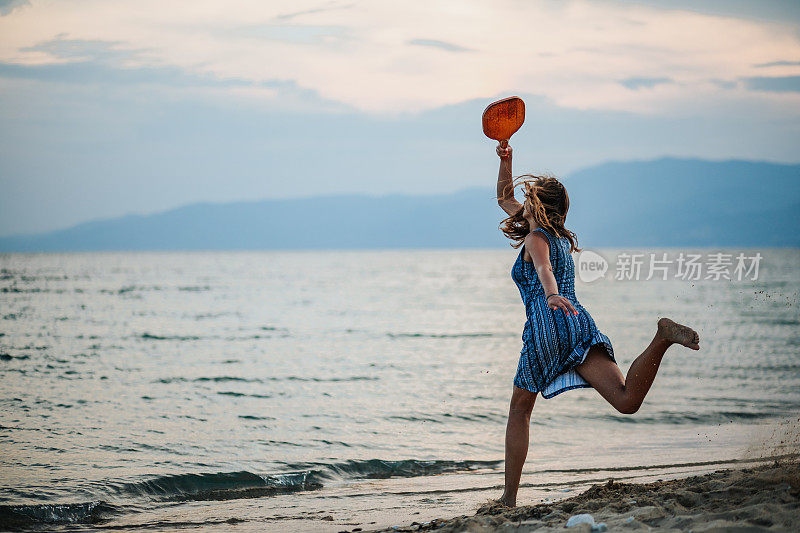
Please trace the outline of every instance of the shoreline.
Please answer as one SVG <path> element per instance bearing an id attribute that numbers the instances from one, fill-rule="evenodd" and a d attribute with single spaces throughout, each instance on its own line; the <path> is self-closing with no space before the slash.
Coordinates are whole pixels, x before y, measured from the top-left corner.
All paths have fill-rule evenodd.
<path id="1" fill-rule="evenodd" d="M 594 529 L 587 523 L 564 529 L 570 517 L 581 514 L 591 514 L 596 524 L 604 523 L 608 531 L 657 529 L 667 531 L 721 532 L 800 531 L 800 461 L 795 457 L 755 467 L 725 469 L 702 475 L 648 483 L 627 483 L 609 479 L 605 484 L 596 484 L 582 493 L 559 501 L 509 508 L 487 503 L 480 507 L 475 514 L 387 528 L 372 531 L 378 532 L 435 531 L 450 532 L 565 531 L 586 533 Z M 605 531 L 601 526 L 593 531 Z"/>

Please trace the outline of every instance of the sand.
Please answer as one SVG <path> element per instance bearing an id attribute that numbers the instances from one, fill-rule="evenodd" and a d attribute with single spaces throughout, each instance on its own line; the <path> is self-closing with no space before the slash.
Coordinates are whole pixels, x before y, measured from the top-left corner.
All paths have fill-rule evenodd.
<path id="1" fill-rule="evenodd" d="M 436 520 L 423 524 L 414 523 L 407 526 L 396 526 L 382 531 L 497 532 L 520 531 L 555 531 L 575 533 L 592 531 L 588 523 L 565 529 L 566 522 L 572 515 L 590 513 L 596 523 L 605 523 L 609 531 L 649 530 L 707 532 L 749 532 L 772 531 L 800 532 L 800 466 L 795 459 L 751 468 L 722 470 L 710 474 L 644 484 L 622 483 L 613 480 L 601 485 L 595 485 L 580 495 L 553 503 L 517 507 L 511 509 L 485 503 L 475 515 Z"/>

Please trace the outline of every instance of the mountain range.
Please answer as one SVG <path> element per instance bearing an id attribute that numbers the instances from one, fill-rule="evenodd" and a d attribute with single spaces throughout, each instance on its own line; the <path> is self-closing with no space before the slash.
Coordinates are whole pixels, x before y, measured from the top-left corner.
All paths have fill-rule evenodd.
<path id="1" fill-rule="evenodd" d="M 506 246 L 507 241 L 497 228 L 504 215 L 496 204 L 494 176 L 487 176 L 486 187 L 466 189 L 445 195 L 346 195 L 224 203 L 198 203 L 151 215 L 131 215 L 89 222 L 47 233 L 0 238 L 0 252 L 124 250 L 351 249 L 384 248 L 473 248 Z M 581 246 L 594 247 L 680 246 L 693 247 L 800 247 L 800 165 L 739 161 L 718 162 L 692 159 L 665 158 L 651 161 L 605 163 L 573 173 L 562 180 L 571 196 L 567 226 L 577 233 Z"/>

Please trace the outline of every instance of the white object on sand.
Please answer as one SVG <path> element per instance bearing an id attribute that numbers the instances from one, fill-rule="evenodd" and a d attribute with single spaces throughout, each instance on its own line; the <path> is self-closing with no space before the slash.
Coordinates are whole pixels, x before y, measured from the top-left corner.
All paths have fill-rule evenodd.
<path id="1" fill-rule="evenodd" d="M 571 517 L 568 520 L 565 527 L 569 528 L 585 523 L 594 526 L 595 524 L 594 518 L 589 514 L 579 514 Z"/>

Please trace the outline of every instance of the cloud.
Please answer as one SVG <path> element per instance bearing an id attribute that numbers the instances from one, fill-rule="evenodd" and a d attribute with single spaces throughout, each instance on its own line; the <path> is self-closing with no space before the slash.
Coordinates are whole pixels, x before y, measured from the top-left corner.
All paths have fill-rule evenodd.
<path id="1" fill-rule="evenodd" d="M 746 86 L 750 89 L 756 91 L 777 92 L 781 93 L 792 92 L 800 92 L 800 76 L 785 76 L 783 77 L 750 77 L 743 80 Z"/>
<path id="2" fill-rule="evenodd" d="M 734 97 L 730 94 L 748 90 L 743 83 L 731 90 L 708 80 L 738 80 L 760 74 L 753 65 L 768 64 L 778 58 L 800 58 L 800 36 L 791 21 L 772 23 L 671 8 L 666 1 L 653 3 L 576 0 L 560 2 L 519 2 L 514 0 L 447 2 L 400 2 L 384 0 L 348 4 L 315 0 L 297 0 L 289 7 L 282 3 L 239 0 L 194 3 L 191 11 L 180 0 L 141 0 L 111 4 L 105 0 L 54 0 L 46 5 L 35 3 L 0 20 L 0 63 L 23 65 L 88 61 L 129 68 L 177 69 L 159 76 L 195 76 L 210 84 L 231 79 L 231 99 L 246 93 L 241 87 L 256 87 L 271 80 L 289 80 L 316 93 L 320 98 L 375 115 L 416 113 L 477 98 L 536 91 L 564 107 L 640 113 L 689 112 L 699 100 Z M 752 98 L 777 98 L 761 92 Z"/>
<path id="3" fill-rule="evenodd" d="M 0 61 L 0 78 L 78 84 L 116 85 L 122 86 L 139 85 L 160 85 L 175 88 L 255 88 L 272 89 L 286 93 L 303 94 L 310 102 L 320 97 L 312 90 L 300 88 L 294 80 L 281 80 L 277 79 L 257 80 L 243 78 L 219 77 L 212 73 L 198 73 L 171 65 L 141 65 L 146 49 L 126 49 L 121 41 L 67 39 L 60 35 L 56 38 L 23 48 L 23 52 L 42 52 L 53 58 L 67 61 L 55 63 L 23 64 Z M 130 60 L 137 60 L 132 65 Z"/>
<path id="4" fill-rule="evenodd" d="M 711 79 L 710 82 L 716 86 L 725 89 L 735 89 L 739 84 L 735 81 L 720 79 Z"/>
<path id="5" fill-rule="evenodd" d="M 347 106 L 324 99 L 315 90 L 301 87 L 293 80 L 270 79 L 257 81 L 238 78 L 222 78 L 210 73 L 194 73 L 172 66 L 133 66 L 127 67 L 106 60 L 115 55 L 100 53 L 96 59 L 52 64 L 40 64 L 30 65 L 0 62 L 0 80 L 28 80 L 47 83 L 69 84 L 89 88 L 94 86 L 115 87 L 123 90 L 143 86 L 168 89 L 228 90 L 236 91 L 240 99 L 258 99 L 264 104 L 267 97 L 275 108 L 313 110 L 317 112 L 332 111 L 339 112 L 349 110 Z M 92 43 L 88 50 L 102 50 L 103 46 L 98 43 Z M 156 96 L 169 101 L 169 95 L 161 94 Z M 120 57 L 129 57 L 126 53 Z M 232 96 L 227 94 L 227 100 Z"/>
<path id="6" fill-rule="evenodd" d="M 287 21 L 301 16 L 322 13 L 337 10 L 347 9 L 351 8 L 354 4 L 337 5 L 334 3 L 329 3 L 319 7 L 302 10 L 284 14 L 280 14 L 275 17 L 275 20 Z"/>
<path id="7" fill-rule="evenodd" d="M 119 68 L 95 61 L 79 61 L 77 62 L 30 65 L 0 62 L 0 78 L 12 78 L 78 84 L 116 84 L 120 85 L 141 84 L 158 84 L 176 87 L 221 87 L 254 86 L 253 82 L 249 80 L 216 78 L 212 75 L 200 75 L 188 73 L 174 66 L 153 67 Z"/>
<path id="8" fill-rule="evenodd" d="M 11 13 L 15 9 L 26 5 L 30 5 L 30 2 L 27 0 L 0 0 L 0 16 L 5 16 Z"/>
<path id="9" fill-rule="evenodd" d="M 431 47 L 440 49 L 451 52 L 469 52 L 474 50 L 459 45 L 439 40 L 431 39 L 413 39 L 406 42 L 411 45 Z"/>
<path id="10" fill-rule="evenodd" d="M 653 78 L 643 77 L 632 77 L 619 81 L 620 84 L 625 87 L 632 90 L 638 90 L 642 88 L 648 89 L 656 86 L 657 85 L 673 83 L 674 82 L 671 78 L 657 77 Z"/>
<path id="11" fill-rule="evenodd" d="M 105 64 L 114 62 L 118 62 L 140 56 L 142 49 L 135 50 L 125 49 L 125 43 L 118 41 L 68 39 L 62 34 L 53 39 L 41 42 L 34 45 L 20 48 L 21 52 L 41 52 L 57 59 L 91 61 Z"/>
<path id="12" fill-rule="evenodd" d="M 227 30 L 223 32 L 229 37 L 237 38 L 243 37 L 278 41 L 293 44 L 329 45 L 352 38 L 346 27 L 331 25 L 302 25 L 268 24 L 266 25 L 255 25 L 238 27 L 232 30 Z"/>
<path id="13" fill-rule="evenodd" d="M 765 68 L 779 66 L 800 66 L 800 61 L 790 61 L 782 60 L 780 61 L 775 61 L 764 63 L 760 63 L 753 66 L 756 68 Z"/>
<path id="14" fill-rule="evenodd" d="M 800 22 L 800 3 L 790 0 L 758 0 L 757 2 L 737 0 L 620 0 L 626 3 L 651 5 L 666 9 L 691 11 L 713 15 L 720 15 L 745 19 L 767 20 L 785 23 L 786 21 Z"/>

